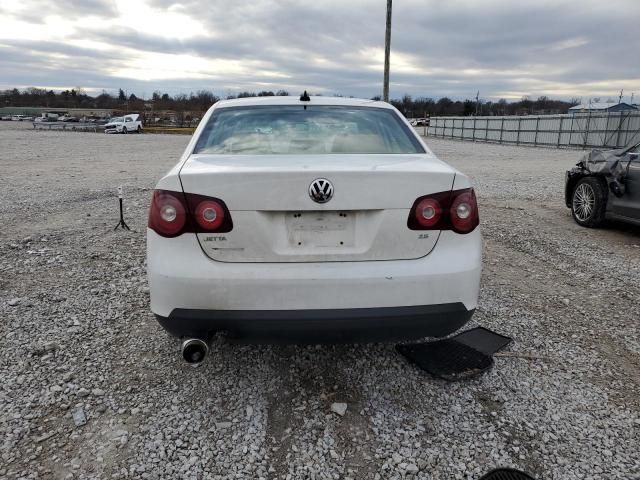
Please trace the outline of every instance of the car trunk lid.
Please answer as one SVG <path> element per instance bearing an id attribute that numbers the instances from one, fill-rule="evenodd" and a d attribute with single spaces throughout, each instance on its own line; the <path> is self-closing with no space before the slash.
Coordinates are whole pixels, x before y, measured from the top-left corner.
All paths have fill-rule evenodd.
<path id="1" fill-rule="evenodd" d="M 234 224 L 233 231 L 223 234 L 197 234 L 202 250 L 212 259 L 230 262 L 283 262 L 360 261 L 412 259 L 427 255 L 435 247 L 439 231 L 412 231 L 407 228 L 407 220 L 413 201 L 422 195 L 451 190 L 456 172 L 452 168 L 428 154 L 407 154 L 375 155 L 365 154 L 292 156 L 260 155 L 213 155 L 201 154 L 190 157 L 181 170 L 180 177 L 185 192 L 221 198 L 229 209 Z M 333 185 L 333 197 L 325 203 L 318 203 L 310 197 L 309 185 L 317 179 L 326 179 Z"/>

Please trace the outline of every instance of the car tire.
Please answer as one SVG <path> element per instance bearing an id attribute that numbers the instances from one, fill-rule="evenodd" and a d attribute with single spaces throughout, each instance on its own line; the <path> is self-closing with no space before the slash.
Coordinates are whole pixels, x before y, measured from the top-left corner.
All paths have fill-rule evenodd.
<path id="1" fill-rule="evenodd" d="M 604 224 L 607 199 L 607 190 L 605 185 L 600 179 L 590 176 L 582 178 L 576 183 L 571 196 L 571 210 L 573 218 L 579 225 L 590 228 L 596 228 Z"/>
<path id="2" fill-rule="evenodd" d="M 122 134 L 127 134 L 128 132 L 126 127 L 123 127 L 122 130 Z"/>
<path id="3" fill-rule="evenodd" d="M 137 129 L 137 133 L 140 134 L 142 133 L 142 129 L 141 126 L 138 126 Z"/>

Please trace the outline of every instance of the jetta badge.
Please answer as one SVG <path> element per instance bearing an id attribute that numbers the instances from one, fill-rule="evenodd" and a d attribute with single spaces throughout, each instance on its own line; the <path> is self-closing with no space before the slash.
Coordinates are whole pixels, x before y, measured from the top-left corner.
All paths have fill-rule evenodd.
<path id="1" fill-rule="evenodd" d="M 309 195 L 311 199 L 318 203 L 325 203 L 329 201 L 333 196 L 334 190 L 333 186 L 330 181 L 324 178 L 318 178 L 311 183 L 309 187 Z"/>

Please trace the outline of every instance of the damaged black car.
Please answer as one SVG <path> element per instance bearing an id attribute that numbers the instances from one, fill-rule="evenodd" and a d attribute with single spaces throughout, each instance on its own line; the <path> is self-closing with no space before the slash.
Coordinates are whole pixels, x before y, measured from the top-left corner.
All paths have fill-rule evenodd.
<path id="1" fill-rule="evenodd" d="M 579 225 L 592 228 L 601 226 L 608 219 L 632 223 L 640 226 L 640 143 L 623 149 L 609 150 L 593 150 L 588 154 L 573 168 L 565 173 L 565 198 L 566 206 L 571 209 L 573 218 Z"/>

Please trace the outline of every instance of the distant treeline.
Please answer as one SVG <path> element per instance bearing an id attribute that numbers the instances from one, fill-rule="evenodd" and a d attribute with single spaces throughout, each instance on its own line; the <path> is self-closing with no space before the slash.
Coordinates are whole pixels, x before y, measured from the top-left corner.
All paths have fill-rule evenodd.
<path id="1" fill-rule="evenodd" d="M 540 96 L 536 101 L 524 96 L 521 100 L 509 102 L 505 99 L 501 99 L 496 102 L 492 101 L 460 100 L 455 101 L 447 97 L 443 97 L 437 100 L 426 97 L 413 98 L 406 94 L 402 99 L 389 101 L 408 117 L 437 116 L 508 115 L 561 114 L 567 113 L 570 107 L 580 104 L 580 99 L 574 98 L 569 101 L 553 100 L 545 96 Z"/>
<path id="2" fill-rule="evenodd" d="M 15 89 L 0 91 L 0 106 L 27 107 L 108 109 L 120 111 L 171 110 L 178 112 L 203 112 L 222 98 L 209 91 L 201 90 L 194 93 L 171 95 L 157 91 L 152 94 L 151 98 L 143 99 L 133 94 L 128 95 L 121 88 L 116 96 L 105 91 L 95 96 L 89 95 L 80 88 L 56 92 L 52 90 L 29 88 L 23 90 Z M 575 98 L 569 101 L 555 100 L 542 96 L 535 100 L 524 97 L 520 100 L 509 102 L 503 98 L 498 101 L 453 100 L 444 97 L 437 100 L 426 97 L 411 98 L 408 94 L 399 99 L 390 100 L 392 104 L 408 117 L 436 116 L 455 115 L 459 116 L 482 115 L 509 115 L 566 113 L 569 107 L 579 104 L 581 99 Z M 242 92 L 224 97 L 228 99 L 261 96 L 290 95 L 285 89 L 276 91 Z M 372 97 L 379 100 L 381 97 Z"/>

